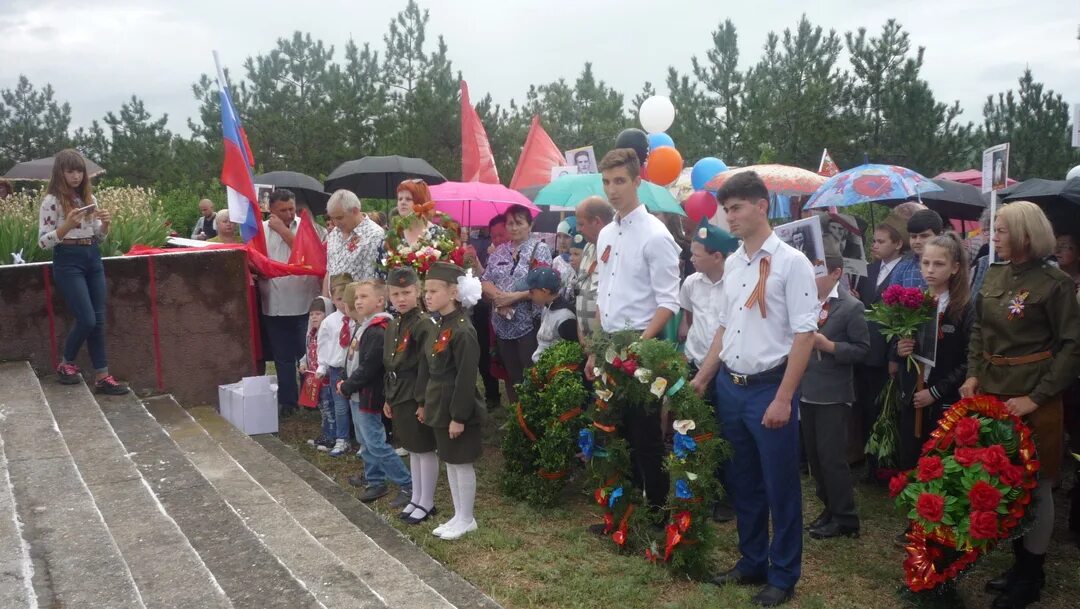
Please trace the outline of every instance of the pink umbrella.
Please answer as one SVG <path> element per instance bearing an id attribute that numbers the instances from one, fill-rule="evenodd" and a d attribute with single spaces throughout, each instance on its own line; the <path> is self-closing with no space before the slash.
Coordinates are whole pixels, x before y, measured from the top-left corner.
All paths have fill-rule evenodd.
<path id="1" fill-rule="evenodd" d="M 541 210 L 521 193 L 501 185 L 476 182 L 445 182 L 429 188 L 436 210 L 447 214 L 466 227 L 486 227 L 491 218 L 503 213 L 511 206 L 517 204 L 529 209 L 534 218 Z"/>
<path id="2" fill-rule="evenodd" d="M 976 169 L 969 169 L 969 170 L 950 172 L 943 172 L 934 177 L 934 179 L 942 179 L 971 185 L 977 187 L 981 187 L 982 183 L 982 174 L 980 170 Z M 1017 180 L 1008 179 L 1008 185 L 1015 184 Z"/>

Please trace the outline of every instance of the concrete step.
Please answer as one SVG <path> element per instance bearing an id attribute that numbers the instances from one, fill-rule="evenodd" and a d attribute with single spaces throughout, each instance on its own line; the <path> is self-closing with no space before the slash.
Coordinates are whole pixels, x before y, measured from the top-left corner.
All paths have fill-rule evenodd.
<path id="1" fill-rule="evenodd" d="M 21 537 L 28 542 L 33 569 L 33 590 L 40 606 L 88 609 L 145 609 L 131 573 L 82 478 L 48 407 L 39 382 L 29 365 L 24 363 L 0 364 L 0 436 L 3 440 L 9 478 L 18 517 L 23 525 Z"/>
<path id="2" fill-rule="evenodd" d="M 272 496 L 217 442 L 169 396 L 150 398 L 144 402 L 147 409 L 191 462 L 214 487 L 224 500 L 243 518 L 245 523 L 300 581 L 328 608 L 384 609 L 388 604 L 395 607 L 400 605 L 383 601 L 367 584 L 345 566 L 340 559 L 329 551 L 306 529 L 297 522 L 302 513 L 317 506 L 301 506 L 300 510 L 292 513 Z M 288 478 L 303 484 L 291 473 Z"/>
<path id="3" fill-rule="evenodd" d="M 28 544 L 22 535 L 22 525 L 18 518 L 4 449 L 3 438 L 0 436 L 0 607 L 15 609 L 37 609 L 37 600 L 32 583 L 32 566 Z M 4 416 L 2 403 L 0 403 L 0 417 Z"/>
<path id="4" fill-rule="evenodd" d="M 282 443 L 277 437 L 270 435 L 261 435 L 248 438 L 258 444 L 318 493 L 361 532 L 372 540 L 382 551 L 391 556 L 453 606 L 459 609 L 500 609 L 500 605 L 461 577 L 436 561 L 387 523 L 378 515 L 293 449 Z M 206 421 L 216 416 L 212 409 L 195 408 L 189 411 L 210 431 L 216 427 Z"/>
<path id="5" fill-rule="evenodd" d="M 121 397 L 98 399 L 99 406 L 140 472 L 165 510 L 180 528 L 236 609 L 327 609 L 293 574 L 263 542 L 190 462 L 138 399 L 130 395 Z"/>
<path id="6" fill-rule="evenodd" d="M 85 384 L 66 386 L 55 383 L 44 383 L 43 391 L 66 444 L 118 547 L 127 562 L 144 603 L 149 607 L 165 609 L 232 609 L 231 603 L 177 524 L 167 513 L 144 480 Z"/>
<path id="7" fill-rule="evenodd" d="M 236 429 L 209 407 L 198 407 L 187 411 L 201 426 L 256 481 L 303 526 L 370 586 L 392 607 L 404 609 L 452 609 L 455 605 L 394 555 L 393 549 L 407 547 L 419 551 L 415 546 L 377 517 L 372 525 L 392 541 L 388 547 L 379 544 L 347 518 L 321 495 L 250 437 Z M 446 570 L 429 559 L 438 567 L 435 571 L 441 576 Z"/>

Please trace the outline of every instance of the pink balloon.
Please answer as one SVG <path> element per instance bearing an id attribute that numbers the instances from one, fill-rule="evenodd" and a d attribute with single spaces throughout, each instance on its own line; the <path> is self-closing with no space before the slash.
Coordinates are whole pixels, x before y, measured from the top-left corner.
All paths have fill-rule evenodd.
<path id="1" fill-rule="evenodd" d="M 683 202 L 684 211 L 695 226 L 700 222 L 702 218 L 712 218 L 716 213 L 718 209 L 718 202 L 714 195 L 707 191 L 696 191 Z"/>

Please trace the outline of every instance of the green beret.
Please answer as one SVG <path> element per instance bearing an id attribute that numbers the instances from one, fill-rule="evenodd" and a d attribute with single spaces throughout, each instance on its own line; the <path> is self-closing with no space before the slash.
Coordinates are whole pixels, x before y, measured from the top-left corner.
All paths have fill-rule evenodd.
<path id="1" fill-rule="evenodd" d="M 702 218 L 694 235 L 694 241 L 702 244 L 711 252 L 721 252 L 724 256 L 728 256 L 738 248 L 739 244 L 739 240 L 728 232 L 720 228 L 709 223 L 706 218 Z"/>
<path id="2" fill-rule="evenodd" d="M 415 270 L 412 266 L 400 266 L 390 270 L 387 277 L 387 285 L 391 287 L 406 287 L 419 283 L 419 278 Z"/>
<path id="3" fill-rule="evenodd" d="M 456 284 L 458 278 L 464 275 L 465 271 L 460 267 L 451 263 L 445 262 L 436 262 L 430 267 L 425 278 L 443 281 L 449 284 Z"/>

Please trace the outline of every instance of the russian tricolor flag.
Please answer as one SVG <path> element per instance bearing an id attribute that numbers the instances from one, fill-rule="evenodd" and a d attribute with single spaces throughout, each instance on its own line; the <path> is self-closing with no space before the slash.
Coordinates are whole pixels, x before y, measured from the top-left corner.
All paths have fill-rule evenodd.
<path id="1" fill-rule="evenodd" d="M 257 204 L 258 198 L 254 188 L 253 175 L 254 159 L 238 114 L 232 101 L 216 51 L 213 56 L 217 65 L 224 141 L 224 161 L 220 180 L 226 187 L 230 220 L 239 225 L 241 236 L 244 242 L 264 255 L 267 253 L 260 209 Z"/>

